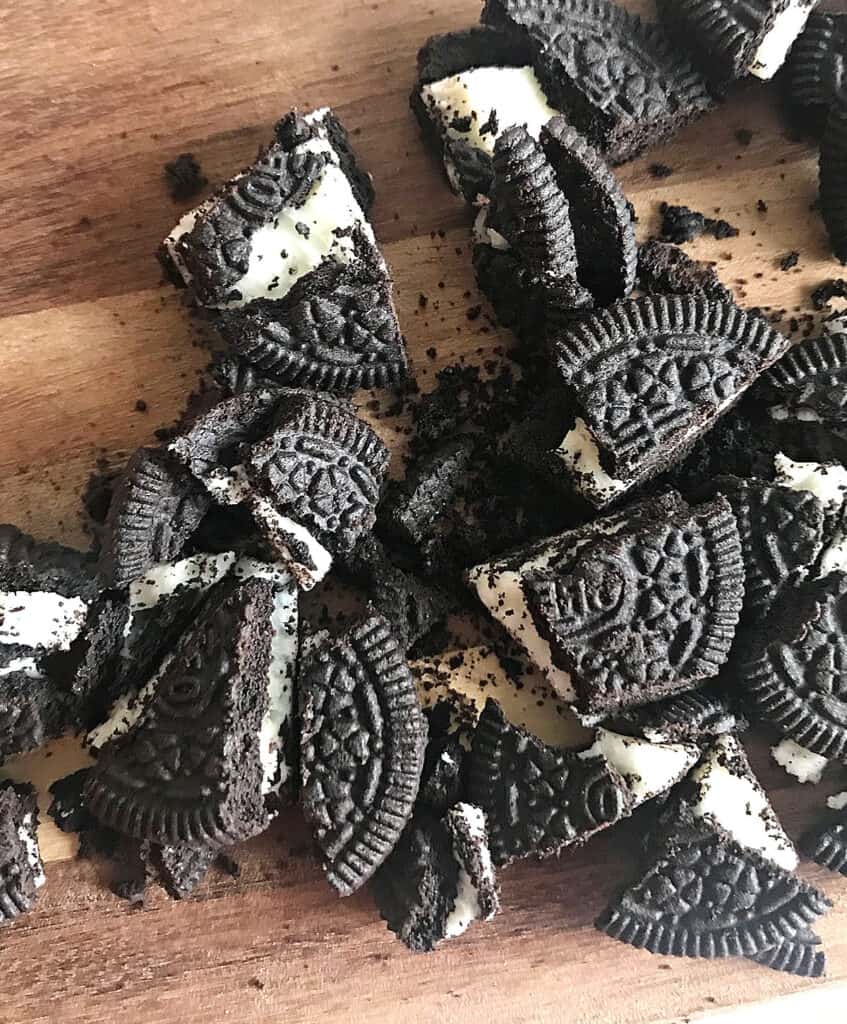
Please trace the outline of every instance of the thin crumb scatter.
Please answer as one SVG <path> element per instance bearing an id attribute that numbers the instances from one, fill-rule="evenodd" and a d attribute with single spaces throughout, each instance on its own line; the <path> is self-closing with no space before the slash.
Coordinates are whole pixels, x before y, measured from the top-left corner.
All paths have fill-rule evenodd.
<path id="1" fill-rule="evenodd" d="M 760 198 L 757 202 L 757 211 L 760 213 L 767 213 L 769 208 L 767 202 Z"/>
<path id="2" fill-rule="evenodd" d="M 208 183 L 208 179 L 203 175 L 200 163 L 192 153 L 182 153 L 178 157 L 164 165 L 164 172 L 167 188 L 173 200 L 181 202 L 192 198 L 201 192 Z"/>
<path id="3" fill-rule="evenodd" d="M 720 240 L 739 236 L 739 229 L 723 219 L 710 218 L 699 212 L 685 206 L 668 204 L 663 202 L 660 207 L 662 218 L 660 239 L 678 244 L 692 241 L 707 233 Z"/>

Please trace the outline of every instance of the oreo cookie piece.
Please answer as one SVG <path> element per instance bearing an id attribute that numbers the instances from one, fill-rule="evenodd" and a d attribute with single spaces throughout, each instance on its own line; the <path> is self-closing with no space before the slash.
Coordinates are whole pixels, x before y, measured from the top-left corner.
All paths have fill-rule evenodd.
<path id="1" fill-rule="evenodd" d="M 255 368 L 261 377 L 286 385 L 336 392 L 396 386 L 408 371 L 405 348 L 393 304 L 391 282 L 383 268 L 357 263 L 347 266 L 328 263 L 297 283 L 283 300 L 258 299 L 243 309 L 223 312 L 214 325 L 234 354 Z"/>
<path id="2" fill-rule="evenodd" d="M 659 702 L 628 710 L 621 716 L 623 721 L 646 739 L 655 743 L 680 742 L 698 742 L 728 733 L 734 733 L 747 728 L 747 723 L 732 706 L 725 688 L 713 683 L 694 691 L 681 694 Z"/>
<path id="3" fill-rule="evenodd" d="M 532 616 L 523 587 L 523 580 L 533 572 L 552 567 L 574 556 L 588 544 L 655 520 L 659 522 L 686 506 L 678 494 L 672 493 L 629 506 L 587 525 L 512 552 L 494 561 L 476 566 L 467 575 L 467 581 L 491 616 L 499 622 L 517 644 L 525 650 L 531 661 L 543 671 L 554 690 L 566 701 L 573 701 L 577 695 L 569 673 L 556 665 L 549 641 L 540 633 Z"/>
<path id="4" fill-rule="evenodd" d="M 712 264 L 693 260 L 684 251 L 673 244 L 656 241 L 649 241 L 638 247 L 638 267 L 637 271 L 639 287 L 648 294 L 698 294 L 721 301 L 732 301 L 732 295 L 721 283 Z"/>
<path id="5" fill-rule="evenodd" d="M 275 512 L 314 532 L 322 543 L 336 551 L 350 550 L 360 535 L 374 525 L 375 511 L 390 458 L 387 448 L 366 422 L 357 417 L 351 406 L 302 392 L 288 392 L 276 409 L 273 424 L 267 436 L 251 445 L 243 454 L 244 475 L 254 492 L 270 503 Z"/>
<path id="6" fill-rule="evenodd" d="M 750 957 L 754 962 L 780 972 L 804 978 L 817 978 L 825 975 L 826 965 L 826 956 L 819 948 L 821 940 L 812 930 L 805 930 L 764 952 Z"/>
<path id="7" fill-rule="evenodd" d="M 805 935 L 810 925 L 831 906 L 823 894 L 781 867 L 723 836 L 703 830 L 671 838 L 659 849 L 643 876 L 615 899 L 596 922 L 598 929 L 621 941 L 656 954 L 714 959 L 738 956 L 759 957 L 786 942 Z"/>
<path id="8" fill-rule="evenodd" d="M 540 144 L 553 170 L 559 187 L 567 199 L 578 265 L 577 276 L 580 283 L 592 293 L 598 305 L 605 305 L 617 299 L 628 297 L 635 282 L 637 254 L 632 213 L 620 185 L 599 154 L 563 117 L 557 116 L 546 124 L 540 133 Z"/>
<path id="9" fill-rule="evenodd" d="M 303 116 L 294 111 L 276 125 L 274 141 L 260 153 L 255 163 L 230 180 L 196 209 L 188 212 L 165 240 L 159 255 L 171 280 L 188 288 L 193 299 L 201 306 L 216 308 L 239 308 L 259 299 L 284 298 L 298 281 L 303 281 L 326 263 L 342 265 L 358 263 L 374 267 L 387 279 L 387 272 L 365 212 L 373 193 L 364 175 L 357 169 L 346 134 L 334 114 L 325 108 Z"/>
<path id="10" fill-rule="evenodd" d="M 534 52 L 534 65 L 550 102 L 613 163 L 621 163 L 656 144 L 710 108 L 712 102 L 702 78 L 670 42 L 658 26 L 644 22 L 608 0 L 487 0 L 481 17 L 484 23 L 501 29 Z"/>
<path id="11" fill-rule="evenodd" d="M 532 67 L 532 47 L 487 26 L 476 27 L 430 38 L 418 53 L 418 79 L 411 97 L 411 105 L 418 119 L 427 142 L 440 153 L 448 181 L 455 192 L 473 204 L 488 195 L 491 188 L 494 148 L 501 133 L 516 125 L 522 126 L 536 140 L 543 124 L 557 112 L 549 103 Z"/>
<path id="12" fill-rule="evenodd" d="M 139 577 L 153 564 L 178 558 L 212 503 L 201 486 L 182 470 L 166 452 L 160 449 L 140 448 L 130 459 L 114 492 L 107 517 L 99 567 L 101 577 L 107 586 L 120 588 Z"/>
<path id="13" fill-rule="evenodd" d="M 813 574 L 831 533 L 829 511 L 813 494 L 786 486 L 775 485 L 752 479 L 744 480 L 733 477 L 718 477 L 708 485 L 707 493 L 722 496 L 729 502 L 737 523 L 745 569 L 743 621 L 748 624 L 762 621 L 783 593 L 792 589 Z"/>
<path id="14" fill-rule="evenodd" d="M 305 660 L 299 679 L 300 725 L 301 806 L 323 853 L 325 876 L 341 896 L 349 895 L 367 881 L 393 849 L 410 817 L 419 787 L 426 743 L 426 722 L 421 711 L 414 681 L 387 620 L 374 616 L 359 623 L 345 635 L 318 645 Z"/>
<path id="15" fill-rule="evenodd" d="M 835 98 L 830 108 L 820 148 L 819 187 L 819 200 L 821 213 L 828 233 L 833 253 L 842 264 L 847 264 L 847 187 L 844 182 L 847 178 L 847 97 L 840 93 Z"/>
<path id="16" fill-rule="evenodd" d="M 801 783 L 807 783 L 816 784 L 820 782 L 824 771 L 828 765 L 828 759 L 808 750 L 787 737 L 771 748 L 771 756 L 773 760 Z"/>
<path id="17" fill-rule="evenodd" d="M 265 739 L 274 729 L 279 710 L 274 694 L 273 635 L 275 585 L 266 579 L 251 579 L 241 584 L 225 582 L 210 592 L 202 615 L 169 655 L 137 701 L 125 731 L 105 744 L 85 784 L 85 804 L 100 821 L 129 836 L 166 845 L 186 843 L 221 847 L 257 834 L 267 826 L 270 799 L 279 771 L 279 752 L 265 753 Z M 290 707 L 291 692 L 280 701 Z"/>
<path id="18" fill-rule="evenodd" d="M 843 624 L 847 608 L 847 575 L 836 572 L 786 594 L 741 657 L 737 669 L 738 683 L 754 705 L 759 715 L 801 746 L 826 758 L 843 760 L 847 755 L 847 701 L 843 686 L 843 667 L 847 662 Z"/>
<path id="19" fill-rule="evenodd" d="M 808 131 L 811 123 L 815 135 L 823 133 L 830 105 L 843 88 L 847 58 L 847 15 L 815 12 L 810 15 L 805 28 L 793 46 L 786 65 L 785 96 L 790 108 L 797 114 L 797 125 Z"/>
<path id="20" fill-rule="evenodd" d="M 426 749 L 417 802 L 438 814 L 444 814 L 461 799 L 464 789 L 463 769 L 465 758 L 465 751 L 457 734 L 452 732 L 435 736 L 433 723 L 443 708 L 449 719 L 450 709 L 445 701 L 428 710 L 427 719 L 430 738 Z"/>
<path id="21" fill-rule="evenodd" d="M 54 781 L 49 787 L 51 802 L 47 812 L 61 832 L 72 833 L 81 833 L 89 831 L 97 827 L 97 823 L 85 806 L 83 792 L 91 768 L 84 768 Z"/>
<path id="22" fill-rule="evenodd" d="M 630 488 L 679 460 L 701 435 L 705 434 L 759 376 L 788 349 L 789 342 L 759 317 L 744 313 L 732 304 L 691 296 L 660 296 L 627 301 L 585 317 L 557 337 L 554 352 L 558 371 L 575 404 L 574 422 L 557 449 L 578 493 L 599 509 L 617 499 Z"/>
<path id="23" fill-rule="evenodd" d="M 456 904 L 459 888 L 459 865 L 453 854 L 453 840 L 444 821 L 431 813 L 420 811 L 408 824 L 391 853 L 373 877 L 371 886 L 380 915 L 392 932 L 413 952 L 430 952 L 445 938 L 448 918 Z"/>
<path id="24" fill-rule="evenodd" d="M 37 749 L 49 740 L 60 736 L 76 722 L 76 705 L 38 666 L 31 657 L 13 658 L 0 669 L 0 760 Z"/>
<path id="25" fill-rule="evenodd" d="M 717 676 L 729 656 L 742 606 L 744 573 L 738 529 L 729 504 L 720 498 L 703 506 L 680 510 L 664 521 L 656 521 L 589 543 L 553 564 L 527 573 L 521 581 L 532 618 L 540 634 L 549 641 L 554 663 L 569 674 L 576 693 L 575 705 L 580 715 L 597 718 L 694 688 L 703 680 Z"/>
<path id="26" fill-rule="evenodd" d="M 582 844 L 598 831 L 628 816 L 637 804 L 660 794 L 685 775 L 697 758 L 697 748 L 684 745 L 661 746 L 599 730 L 594 745 L 580 753 L 552 748 L 507 721 L 499 705 L 489 698 L 474 733 L 469 769 L 468 801 L 484 810 L 488 825 L 492 860 L 499 867 L 525 856 L 549 856 L 570 845 Z"/>
<path id="27" fill-rule="evenodd" d="M 839 463 L 797 462 L 780 453 L 774 457 L 774 476 L 778 484 L 802 494 L 809 494 L 818 501 L 824 511 L 824 547 L 815 566 L 815 574 L 821 576 L 834 572 L 847 571 L 847 528 L 844 523 L 847 510 L 847 468 Z"/>
<path id="28" fill-rule="evenodd" d="M 445 820 L 452 842 L 453 856 L 459 867 L 456 899 L 445 921 L 444 934 L 446 939 L 455 938 L 464 933 L 475 920 L 489 921 L 498 913 L 500 905 L 499 892 L 488 842 L 485 815 L 481 809 L 467 803 L 458 803 L 447 812 Z"/>
<path id="29" fill-rule="evenodd" d="M 162 885 L 173 899 L 184 899 L 191 895 L 204 879 L 208 870 L 219 855 L 219 850 L 209 846 L 197 846 L 186 843 L 164 846 L 153 846 L 150 852 L 150 858 Z"/>
<path id="30" fill-rule="evenodd" d="M 801 838 L 800 847 L 803 854 L 827 869 L 847 877 L 847 823 L 843 811 L 843 804 L 837 800 L 830 800 L 830 806 L 838 806 L 841 812 L 837 818 L 820 824 L 807 831 Z"/>
<path id="31" fill-rule="evenodd" d="M 784 63 L 793 44 L 803 31 L 807 19 L 819 0 L 658 0 L 658 10 L 667 28 L 689 52 L 715 85 L 724 88 L 737 79 L 749 75 L 765 80 L 773 77 Z"/>
<path id="32" fill-rule="evenodd" d="M 79 598 L 87 604 L 100 592 L 92 557 L 84 552 L 52 542 L 39 541 L 9 523 L 0 526 L 0 591 L 7 593 L 16 591 L 45 592 L 69 599 Z M 18 638 L 8 637 L 6 642 L 23 642 Z M 39 647 L 52 646 L 40 642 Z"/>
<path id="33" fill-rule="evenodd" d="M 38 810 L 35 788 L 29 785 L 19 785 L 3 780 L 0 784 L 0 925 L 11 922 L 33 908 L 39 889 L 46 881 L 37 839 Z"/>
<path id="34" fill-rule="evenodd" d="M 772 404 L 768 410 L 771 419 L 807 422 L 820 421 L 837 425 L 847 421 L 847 333 L 843 322 L 839 320 L 823 325 L 822 335 L 795 346 L 769 370 L 761 382 Z"/>

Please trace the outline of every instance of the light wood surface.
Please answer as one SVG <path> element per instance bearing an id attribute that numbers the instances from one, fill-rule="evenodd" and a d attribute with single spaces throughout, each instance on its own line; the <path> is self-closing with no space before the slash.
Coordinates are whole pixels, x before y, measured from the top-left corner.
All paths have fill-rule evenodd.
<path id="1" fill-rule="evenodd" d="M 428 34 L 468 25 L 479 16 L 477 0 L 239 0 L 119 2 L 115 0 L 21 0 L 0 9 L 0 256 L 0 374 L 0 516 L 40 535 L 83 544 L 78 497 L 98 457 L 119 460 L 177 414 L 206 359 L 176 294 L 161 283 L 152 251 L 183 210 L 165 194 L 161 165 L 182 151 L 194 151 L 213 183 L 247 163 L 279 115 L 293 106 L 334 105 L 349 128 L 377 187 L 375 226 L 396 276 L 399 308 L 415 372 L 426 390 L 439 367 L 463 354 L 478 363 L 509 338 L 464 315 L 478 300 L 469 261 L 469 213 L 446 189 L 434 159 L 423 149 L 407 103 L 416 50 Z M 143 910 L 131 911 L 106 889 L 101 866 L 74 858 L 75 844 L 45 823 L 40 831 L 49 880 L 36 912 L 0 935 L 0 1024 L 129 1020 L 150 1024 L 188 1022 L 472 1022 L 622 1024 L 699 1020 L 754 1021 L 799 1014 L 824 1023 L 841 1019 L 847 987 L 847 883 L 807 864 L 802 874 L 825 887 L 837 905 L 819 928 L 829 954 L 829 978 L 821 982 L 799 982 L 740 961 L 717 965 L 657 959 L 602 938 L 591 925 L 611 891 L 628 877 L 639 844 L 638 818 L 558 861 L 517 866 L 502 875 L 504 913 L 431 957 L 412 957 L 384 930 L 366 892 L 340 903 L 331 895 L 309 853 L 308 837 L 293 813 L 239 852 L 240 878 L 212 874 L 195 899 L 176 904 L 157 891 Z M 806 313 L 812 288 L 841 270 L 828 256 L 822 224 L 810 207 L 817 193 L 814 149 L 790 138 L 778 112 L 776 89 L 752 84 L 671 144 L 620 170 L 645 236 L 655 229 L 657 203 L 663 199 L 723 215 L 742 229 L 739 239 L 701 241 L 689 251 L 712 260 L 743 303 Z M 766 741 L 756 743 L 754 758 L 792 835 L 814 820 L 826 794 L 846 785 L 843 770 L 815 789 L 801 788 L 768 764 Z M 83 762 L 77 746 L 66 740 L 1 770 L 42 784 Z M 802 253 L 798 270 L 779 272 L 778 258 L 794 248 Z M 402 425 L 382 421 L 377 427 L 399 449 Z M 648 170 L 658 160 L 674 168 L 673 176 L 658 182 Z M 735 140 L 738 128 L 755 133 L 747 147 Z M 417 309 L 421 291 L 432 299 L 425 314 Z M 149 404 L 146 415 L 133 410 L 139 397 Z"/>

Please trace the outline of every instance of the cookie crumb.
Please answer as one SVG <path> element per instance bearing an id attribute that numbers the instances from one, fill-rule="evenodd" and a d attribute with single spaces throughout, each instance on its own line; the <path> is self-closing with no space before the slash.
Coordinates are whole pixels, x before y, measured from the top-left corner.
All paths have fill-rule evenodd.
<path id="1" fill-rule="evenodd" d="M 164 173 L 169 194 L 174 201 L 182 201 L 190 199 L 199 193 L 209 181 L 202 173 L 201 165 L 192 153 L 182 153 L 174 160 L 164 164 Z"/>
<path id="2" fill-rule="evenodd" d="M 797 266 L 800 255 L 798 251 L 791 251 L 782 257 L 779 262 L 779 266 L 782 271 L 785 272 Z"/>

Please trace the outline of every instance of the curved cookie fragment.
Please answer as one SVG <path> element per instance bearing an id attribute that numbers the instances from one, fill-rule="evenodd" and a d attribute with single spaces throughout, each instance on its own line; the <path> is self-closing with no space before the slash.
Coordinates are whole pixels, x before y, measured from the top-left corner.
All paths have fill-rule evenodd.
<path id="1" fill-rule="evenodd" d="M 360 388 L 393 387 L 404 378 L 407 368 L 405 348 L 393 304 L 391 284 L 386 275 L 357 264 L 317 270 L 306 288 L 295 286 L 285 300 L 259 299 L 240 310 L 223 312 L 214 325 L 232 351 L 268 379 L 291 386 L 313 388 L 324 391 L 347 392 Z"/>
<path id="2" fill-rule="evenodd" d="M 596 922 L 598 929 L 621 941 L 656 954 L 714 959 L 735 956 L 757 957 L 807 931 L 808 927 L 831 906 L 823 894 L 787 871 L 734 842 L 718 835 L 704 833 L 668 842 L 657 854 L 640 881 L 624 890 Z"/>
<path id="3" fill-rule="evenodd" d="M 523 730 L 508 723 L 498 704 L 489 698 L 474 733 L 469 769 L 468 800 L 484 811 L 488 825 L 492 859 L 496 866 L 504 866 L 521 857 L 550 855 L 569 845 L 585 842 L 596 832 L 628 816 L 634 805 L 634 798 L 623 777 L 600 756 L 586 759 L 547 746 Z"/>
<path id="4" fill-rule="evenodd" d="M 821 978 L 826 972 L 826 954 L 819 948 L 821 940 L 814 932 L 807 930 L 761 953 L 750 957 L 754 962 L 780 972 L 804 978 Z"/>
<path id="5" fill-rule="evenodd" d="M 847 419 L 847 335 L 840 320 L 825 325 L 822 335 L 795 346 L 767 372 L 762 381 L 777 403 L 768 410 L 770 418 L 806 421 L 820 420 L 826 423 L 841 424 Z"/>
<path id="6" fill-rule="evenodd" d="M 847 755 L 847 695 L 844 684 L 847 661 L 847 637 L 844 624 L 847 619 L 847 575 L 837 572 L 786 594 L 738 665 L 737 676 L 739 684 L 754 703 L 759 714 L 782 733 L 806 749 L 829 759 L 844 759 Z"/>
<path id="7" fill-rule="evenodd" d="M 431 952 L 445 936 L 448 918 L 456 902 L 459 889 L 459 866 L 453 854 L 452 838 L 443 820 L 427 812 L 418 812 L 406 828 L 390 855 L 373 877 L 372 888 L 380 915 L 392 932 L 413 952 Z"/>
<path id="8" fill-rule="evenodd" d="M 847 15 L 821 12 L 813 12 L 809 18 L 804 30 L 792 48 L 786 67 L 785 95 L 789 106 L 798 113 L 798 124 L 808 130 L 809 124 L 813 125 L 815 134 L 820 134 L 825 126 L 827 113 L 835 97 L 841 92 L 845 79 L 845 65 L 847 61 Z"/>
<path id="9" fill-rule="evenodd" d="M 843 264 L 847 264 L 847 97 L 840 93 L 832 103 L 820 147 L 819 192 L 820 209 L 828 234 L 833 254 Z"/>
<path id="10" fill-rule="evenodd" d="M 665 24 L 681 45 L 687 49 L 716 86 L 725 87 L 734 80 L 750 74 L 762 79 L 771 79 L 783 64 L 795 40 L 802 33 L 808 17 L 819 0 L 658 0 L 658 8 Z"/>
<path id="11" fill-rule="evenodd" d="M 262 755 L 263 726 L 270 707 L 271 622 L 274 611 L 274 585 L 266 580 L 251 579 L 241 585 L 225 582 L 210 592 L 204 611 L 191 630 L 185 633 L 140 695 L 126 731 L 105 744 L 85 783 L 86 807 L 105 824 L 127 835 L 168 845 L 183 843 L 224 846 L 260 833 L 267 826 L 266 771 Z"/>
<path id="12" fill-rule="evenodd" d="M 386 619 L 374 616 L 362 622 L 338 639 L 328 641 L 309 656 L 300 673 L 299 696 L 301 723 L 301 806 L 323 852 L 326 877 L 342 897 L 350 894 L 368 880 L 393 849 L 411 815 L 422 773 L 427 731 L 413 679 Z"/>
<path id="13" fill-rule="evenodd" d="M 589 543 L 552 565 L 526 574 L 522 585 L 536 628 L 550 642 L 554 663 L 569 673 L 577 695 L 574 705 L 582 716 L 603 716 L 694 688 L 701 681 L 717 675 L 729 656 L 742 606 L 744 574 L 738 530 L 729 503 L 720 498 L 708 504 L 679 511 L 668 518 Z"/>
<path id="14" fill-rule="evenodd" d="M 654 296 L 623 302 L 585 317 L 557 337 L 554 349 L 556 366 L 577 407 L 574 422 L 557 451 L 578 492 L 596 507 L 604 507 L 634 485 L 677 462 L 697 439 L 711 429 L 761 374 L 787 350 L 790 342 L 757 316 L 744 313 L 734 305 L 692 296 Z"/>
<path id="15" fill-rule="evenodd" d="M 673 244 L 652 240 L 638 246 L 637 269 L 639 287 L 648 294 L 699 294 L 723 301 L 732 301 L 732 295 L 721 283 L 712 263 L 701 262 L 692 259 L 680 248 Z"/>
<path id="16" fill-rule="evenodd" d="M 555 178 L 568 203 L 578 266 L 577 276 L 581 284 L 591 292 L 599 305 L 605 305 L 617 299 L 628 297 L 635 283 L 637 260 L 637 251 L 632 213 L 620 185 L 599 154 L 563 117 L 557 116 L 549 121 L 541 131 L 540 144 L 555 173 Z"/>
<path id="17" fill-rule="evenodd" d="M 130 459 L 115 491 L 109 509 L 99 569 L 102 578 L 109 587 L 123 587 L 142 575 L 152 564 L 177 559 L 210 506 L 211 500 L 200 485 L 181 469 L 167 453 L 160 449 L 140 448 Z"/>
<path id="18" fill-rule="evenodd" d="M 534 63 L 552 104 L 614 163 L 622 163 L 673 133 L 710 108 L 712 102 L 702 78 L 670 42 L 658 26 L 647 23 L 608 0 L 487 0 L 482 15 L 483 22 L 506 31 L 535 51 Z"/>
<path id="19" fill-rule="evenodd" d="M 822 866 L 847 877 L 847 821 L 839 820 L 817 826 L 809 830 L 801 837 L 800 848 L 803 854 Z"/>
<path id="20" fill-rule="evenodd" d="M 748 726 L 733 707 L 724 688 L 713 683 L 702 688 L 647 705 L 627 710 L 622 716 L 623 720 L 638 733 L 654 743 L 685 741 L 701 742 L 705 739 L 742 730 Z"/>
<path id="21" fill-rule="evenodd" d="M 356 416 L 352 406 L 306 393 L 291 391 L 277 408 L 271 432 L 244 452 L 243 467 L 248 483 L 280 514 L 316 533 L 321 541 L 335 550 L 351 550 L 360 534 L 374 526 L 376 507 L 390 458 L 388 450 L 369 425 Z"/>
<path id="22" fill-rule="evenodd" d="M 0 925 L 10 922 L 31 910 L 37 897 L 38 890 L 46 882 L 36 834 L 38 819 L 36 788 L 29 785 L 17 785 L 4 780 L 0 785 Z"/>
<path id="23" fill-rule="evenodd" d="M 829 537 L 829 516 L 823 504 L 812 493 L 752 479 L 746 480 L 733 477 L 718 477 L 708 486 L 708 491 L 723 496 L 729 503 L 735 517 L 741 542 L 745 572 L 744 606 L 743 615 L 745 622 L 760 622 L 766 617 L 783 593 L 795 587 L 813 573 Z"/>

